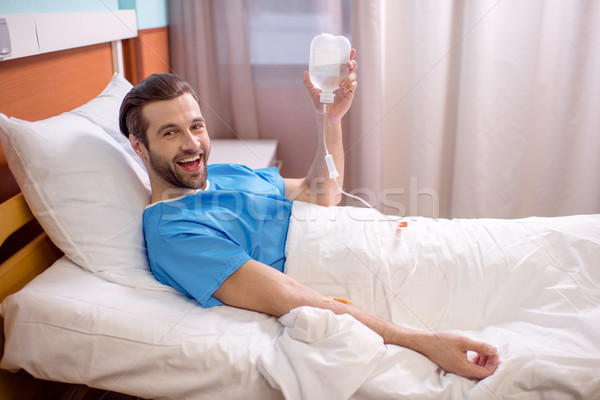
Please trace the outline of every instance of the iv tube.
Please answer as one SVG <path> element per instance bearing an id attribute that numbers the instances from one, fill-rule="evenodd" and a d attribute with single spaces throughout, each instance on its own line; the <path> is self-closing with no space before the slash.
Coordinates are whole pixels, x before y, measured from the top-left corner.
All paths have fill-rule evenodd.
<path id="1" fill-rule="evenodd" d="M 325 159 L 326 163 L 329 173 L 329 178 L 334 180 L 337 188 L 342 194 L 348 197 L 358 200 L 368 207 L 374 210 L 385 218 L 398 225 L 398 227 L 406 227 L 406 223 L 402 223 L 381 212 L 365 200 L 359 197 L 346 192 L 340 186 L 337 180 L 339 174 L 336 169 L 334 162 L 333 156 L 329 152 L 327 147 L 326 136 L 326 119 L 327 103 L 323 102 L 323 116 L 322 127 L 323 143 L 326 155 L 325 154 Z"/>
<path id="2" fill-rule="evenodd" d="M 334 180 L 337 188 L 343 195 L 360 201 L 365 205 L 378 213 L 386 219 L 395 224 L 398 231 L 399 229 L 407 226 L 407 222 L 400 222 L 401 218 L 398 220 L 394 219 L 380 211 L 363 199 L 359 197 L 346 192 L 342 189 L 337 181 L 339 174 L 336 169 L 332 155 L 328 151 L 326 139 L 326 119 L 327 103 L 323 101 L 323 113 L 322 130 L 324 150 L 326 154 L 325 157 L 326 164 L 329 172 L 329 178 Z M 444 266 L 441 264 L 438 266 L 446 281 L 446 285 L 448 294 L 448 298 L 450 298 L 450 285 L 448 275 Z M 404 287 L 408 281 L 406 281 L 399 289 L 395 290 L 392 294 L 385 296 L 384 300 L 391 298 L 395 298 L 398 294 L 400 289 Z M 449 309 L 448 303 L 446 303 L 445 309 L 438 323 L 438 328 L 440 323 L 445 320 Z M 412 276 L 415 272 L 415 265 L 413 265 Z M 390 288 L 388 284 L 384 283 L 386 287 Z"/>
<path id="3" fill-rule="evenodd" d="M 334 180 L 337 188 L 343 195 L 358 200 L 368 207 L 376 211 L 387 219 L 394 222 L 399 227 L 404 227 L 407 223 L 397 221 L 382 213 L 363 199 L 357 196 L 345 192 L 340 186 L 336 178 L 340 176 L 335 167 L 333 156 L 328 152 L 326 140 L 326 121 L 327 103 L 333 103 L 335 95 L 334 90 L 336 90 L 343 74 L 348 72 L 347 65 L 351 51 L 351 45 L 347 38 L 343 36 L 336 36 L 329 34 L 323 33 L 313 38 L 310 45 L 310 49 L 309 70 L 310 78 L 314 86 L 321 90 L 320 97 L 320 101 L 323 105 L 323 116 L 322 131 L 324 148 L 326 153 L 325 158 L 326 163 L 329 173 L 329 178 Z"/>

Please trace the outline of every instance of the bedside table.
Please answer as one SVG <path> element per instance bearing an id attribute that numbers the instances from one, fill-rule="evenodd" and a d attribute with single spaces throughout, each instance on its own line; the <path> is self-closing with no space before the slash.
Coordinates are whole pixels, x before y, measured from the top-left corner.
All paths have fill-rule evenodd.
<path id="1" fill-rule="evenodd" d="M 273 139 L 254 139 L 250 140 L 234 139 L 213 139 L 211 142 L 211 151 L 208 164 L 226 163 L 241 164 L 253 169 L 272 167 L 277 165 L 276 158 L 277 140 Z"/>

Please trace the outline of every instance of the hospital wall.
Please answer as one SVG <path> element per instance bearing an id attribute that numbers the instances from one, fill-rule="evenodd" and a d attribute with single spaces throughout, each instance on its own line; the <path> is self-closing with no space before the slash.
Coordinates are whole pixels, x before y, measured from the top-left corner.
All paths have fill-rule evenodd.
<path id="1" fill-rule="evenodd" d="M 136 84 L 153 72 L 170 72 L 170 63 L 168 37 L 168 7 L 167 0 L 81 0 L 77 1 L 67 0 L 42 1 L 37 0 L 3 0 L 0 4 L 0 14 L 53 13 L 80 12 L 88 12 L 114 10 L 132 9 L 136 11 L 138 30 L 138 38 L 123 40 L 125 67 L 124 75 L 131 83 Z"/>
<path id="2" fill-rule="evenodd" d="M 137 14 L 138 26 L 140 30 L 164 27 L 168 26 L 168 11 L 167 0 L 145 0 L 141 1 L 131 0 L 54 0 L 50 1 L 30 0 L 3 0 L 0 3 L 0 14 L 33 13 L 83 12 L 92 11 L 100 11 L 126 9 L 135 9 Z"/>

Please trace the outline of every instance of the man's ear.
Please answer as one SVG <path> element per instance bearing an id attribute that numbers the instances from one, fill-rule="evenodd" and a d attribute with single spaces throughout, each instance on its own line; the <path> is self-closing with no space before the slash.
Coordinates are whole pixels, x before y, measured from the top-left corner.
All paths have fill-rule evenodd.
<path id="1" fill-rule="evenodd" d="M 130 134 L 128 138 L 133 149 L 143 160 L 145 159 L 145 155 L 146 149 L 142 142 L 137 139 L 133 134 Z"/>

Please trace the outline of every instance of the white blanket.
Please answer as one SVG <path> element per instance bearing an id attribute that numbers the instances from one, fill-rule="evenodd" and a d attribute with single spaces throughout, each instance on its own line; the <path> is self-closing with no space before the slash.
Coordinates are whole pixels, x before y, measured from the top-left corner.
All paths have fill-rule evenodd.
<path id="1" fill-rule="evenodd" d="M 383 345 L 381 339 L 349 316 L 335 316 L 329 311 L 300 307 L 278 320 L 262 314 L 226 307 L 204 309 L 178 293 L 147 291 L 106 282 L 63 258 L 18 293 L 7 298 L 0 307 L 5 320 L 6 346 L 1 367 L 12 370 L 24 368 L 37 377 L 85 384 L 147 398 L 168 399 L 280 399 L 282 393 L 289 399 L 548 399 L 600 399 L 600 215 L 510 220 L 456 220 L 408 219 L 408 226 L 398 233 L 393 224 L 364 209 L 336 207 L 325 208 L 295 202 L 287 243 L 287 274 L 327 295 L 349 298 L 359 307 L 403 325 L 429 330 L 453 330 L 498 346 L 501 364 L 495 374 L 479 383 L 444 372 L 424 356 L 400 347 Z"/>
<path id="2" fill-rule="evenodd" d="M 347 362 L 340 352 L 369 352 L 359 337 L 323 335 L 320 340 L 327 340 L 327 352 L 319 346 L 300 346 L 292 339 L 287 328 L 272 351 L 262 354 L 261 362 L 278 366 L 270 369 L 269 379 L 276 382 L 290 398 L 330 399 L 333 385 L 340 390 L 337 399 L 348 398 L 347 391 L 356 388 L 353 399 L 411 398 L 486 399 L 600 398 L 600 216 L 576 216 L 560 218 L 530 218 L 518 220 L 437 220 L 422 218 L 408 219 L 408 227 L 398 231 L 395 225 L 368 210 L 342 207 L 326 208 L 296 203 L 288 238 L 286 273 L 326 295 L 350 298 L 359 307 L 400 324 L 426 330 L 453 330 L 498 346 L 501 364 L 493 376 L 478 382 L 445 373 L 420 354 L 389 345 L 381 358 L 377 349 L 356 358 L 356 365 L 346 364 L 348 374 L 339 373 Z M 328 319 L 314 317 L 312 324 L 326 324 Z M 366 372 L 360 380 L 352 373 L 355 369 Z"/>

